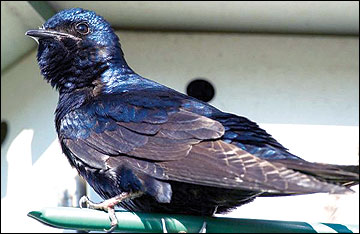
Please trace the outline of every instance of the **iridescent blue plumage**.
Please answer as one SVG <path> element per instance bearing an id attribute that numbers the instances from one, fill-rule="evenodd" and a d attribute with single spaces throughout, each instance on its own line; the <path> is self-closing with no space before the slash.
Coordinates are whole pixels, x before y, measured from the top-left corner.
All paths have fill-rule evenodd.
<path id="1" fill-rule="evenodd" d="M 125 208 L 136 211 L 182 213 L 204 215 L 211 215 L 216 211 L 221 213 L 251 201 L 257 196 L 268 195 L 272 196 L 321 192 L 343 193 L 350 190 L 345 187 L 358 182 L 358 174 L 354 172 L 359 168 L 323 164 L 309 163 L 292 154 L 257 124 L 243 117 L 223 112 L 208 104 L 138 75 L 129 67 L 124 58 L 118 38 L 104 18 L 90 11 L 78 8 L 61 11 L 46 22 L 41 30 L 31 30 L 26 34 L 39 38 L 38 62 L 42 73 L 46 80 L 59 91 L 59 100 L 55 115 L 56 128 L 63 151 L 71 163 L 87 181 L 105 200 L 123 193 L 134 193 L 141 192 L 143 196 L 119 203 Z"/>

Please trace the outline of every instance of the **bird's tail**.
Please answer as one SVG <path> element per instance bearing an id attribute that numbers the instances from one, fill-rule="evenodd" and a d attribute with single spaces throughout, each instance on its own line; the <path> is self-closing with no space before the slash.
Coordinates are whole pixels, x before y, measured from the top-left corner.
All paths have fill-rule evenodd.
<path id="1" fill-rule="evenodd" d="M 319 164 L 319 169 L 315 172 L 314 176 L 316 176 L 328 182 L 333 183 L 340 184 L 347 187 L 351 187 L 351 186 L 359 184 L 359 166 L 353 165 L 339 165 L 323 164 Z M 311 173 L 311 171 L 308 172 Z"/>
<path id="2" fill-rule="evenodd" d="M 300 172 L 304 174 L 310 175 L 316 178 L 321 181 L 331 184 L 335 184 L 341 186 L 349 188 L 352 186 L 359 184 L 359 165 L 336 165 L 332 164 L 316 163 L 308 162 L 304 160 L 296 160 L 286 159 L 282 160 L 271 160 L 272 163 L 277 164 L 281 164 L 285 166 L 289 169 Z M 285 194 L 271 194 L 265 193 L 261 196 L 272 196 L 287 195 Z M 350 188 L 348 191 L 352 191 Z"/>
<path id="3" fill-rule="evenodd" d="M 276 163 L 280 163 L 284 165 L 288 168 L 302 173 L 311 175 L 322 181 L 350 187 L 354 185 L 359 184 L 359 165 L 339 165 L 319 163 L 314 163 L 301 160 L 291 160 L 285 159 L 287 160 L 275 160 L 271 162 Z"/>

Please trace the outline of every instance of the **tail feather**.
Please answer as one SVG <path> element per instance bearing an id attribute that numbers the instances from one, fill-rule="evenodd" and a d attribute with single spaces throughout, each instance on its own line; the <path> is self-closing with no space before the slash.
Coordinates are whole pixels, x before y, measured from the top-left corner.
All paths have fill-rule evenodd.
<path id="1" fill-rule="evenodd" d="M 310 175 L 316 178 L 320 181 L 325 182 L 329 184 L 333 184 L 338 185 L 341 192 L 339 193 L 355 192 L 349 187 L 359 184 L 359 166 L 353 165 L 338 165 L 318 163 L 314 163 L 308 162 L 304 160 L 280 159 L 282 160 L 268 160 L 275 164 L 280 164 L 285 166 L 289 169 L 300 172 L 305 174 Z M 297 194 L 283 193 L 266 193 L 266 192 L 260 195 L 262 197 L 287 196 Z M 341 191 L 341 187 L 345 189 Z"/>
<path id="2" fill-rule="evenodd" d="M 290 169 L 306 174 L 311 175 L 322 181 L 329 183 L 340 185 L 348 187 L 359 184 L 359 165 L 338 165 L 319 163 L 313 163 L 301 160 L 285 159 L 279 160 L 271 160 L 272 163 L 278 163 L 283 165 Z"/>

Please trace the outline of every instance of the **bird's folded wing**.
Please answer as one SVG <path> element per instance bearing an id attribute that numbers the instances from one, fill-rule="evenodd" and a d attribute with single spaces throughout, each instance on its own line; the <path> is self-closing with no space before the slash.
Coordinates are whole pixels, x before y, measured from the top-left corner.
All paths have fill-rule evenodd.
<path id="1" fill-rule="evenodd" d="M 97 107 L 91 106 L 95 111 L 77 109 L 63 119 L 62 130 L 62 142 L 74 155 L 89 165 L 98 168 L 114 168 L 126 162 L 134 170 L 162 180 L 172 180 L 203 185 L 269 192 L 274 193 L 299 193 L 324 192 L 341 193 L 347 191 L 347 188 L 342 187 L 322 182 L 311 176 L 288 169 L 281 164 L 274 164 L 251 154 L 234 145 L 224 142 L 220 138 L 224 133 L 223 125 L 216 121 L 180 108 L 150 108 L 133 104 L 115 105 L 99 102 Z"/>
<path id="2" fill-rule="evenodd" d="M 202 142 L 194 146 L 188 157 L 184 158 L 181 162 L 171 161 L 161 163 L 161 167 L 165 168 L 165 173 L 173 180 L 184 181 L 196 183 L 201 181 L 201 184 L 220 187 L 235 188 L 254 191 L 260 191 L 272 193 L 299 194 L 317 192 L 342 193 L 351 190 L 335 185 L 322 182 L 311 176 L 287 168 L 283 165 L 277 163 L 276 165 L 252 155 L 245 151 L 240 149 L 233 145 L 218 140 L 216 141 L 210 141 Z"/>
<path id="3" fill-rule="evenodd" d="M 176 101 L 166 97 L 160 98 L 156 95 L 152 97 L 148 95 L 152 92 L 148 92 L 142 96 L 136 95 L 107 98 L 103 98 L 75 110 L 69 113 L 61 120 L 59 134 L 64 145 L 90 166 L 104 168 L 105 162 L 109 157 L 122 155 L 130 155 L 144 160 L 159 161 L 177 160 L 187 156 L 192 146 L 203 140 L 208 140 L 220 138 L 224 133 L 224 127 L 218 122 L 205 117 L 179 108 L 180 104 Z"/>

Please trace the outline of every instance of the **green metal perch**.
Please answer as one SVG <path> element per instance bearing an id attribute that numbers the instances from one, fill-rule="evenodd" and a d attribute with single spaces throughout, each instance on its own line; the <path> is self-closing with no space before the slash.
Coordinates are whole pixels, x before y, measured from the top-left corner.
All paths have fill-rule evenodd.
<path id="1" fill-rule="evenodd" d="M 313 223 L 265 220 L 251 219 L 241 219 L 217 217 L 208 217 L 181 215 L 139 213 L 135 213 L 124 211 L 117 211 L 116 215 L 119 222 L 115 231 L 128 232 L 141 232 L 146 233 L 163 232 L 162 223 L 162 218 L 165 222 L 166 228 L 168 232 L 198 232 L 202 226 L 204 220 L 207 224 L 206 229 L 206 233 L 269 233 L 273 232 L 282 233 L 302 233 L 337 232 L 348 233 L 359 232 L 359 225 L 347 225 L 324 223 Z M 45 208 L 40 211 L 31 211 L 27 215 L 46 224 L 58 228 L 67 229 L 102 231 L 110 228 L 110 224 L 108 214 L 104 212 L 89 209 L 85 209 L 64 207 L 59 207 L 55 208 Z"/>

